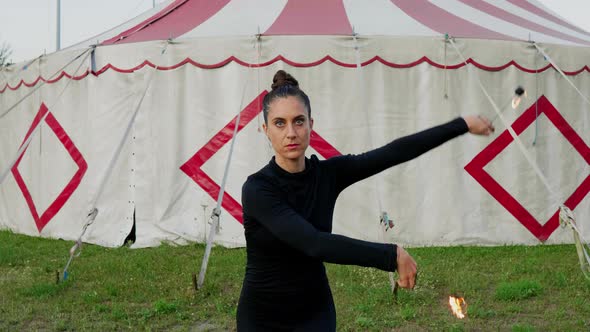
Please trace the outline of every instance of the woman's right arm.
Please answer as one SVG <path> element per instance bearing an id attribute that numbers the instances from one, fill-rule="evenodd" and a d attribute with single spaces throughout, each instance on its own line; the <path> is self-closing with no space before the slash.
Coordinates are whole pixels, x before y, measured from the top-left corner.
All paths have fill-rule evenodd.
<path id="1" fill-rule="evenodd" d="M 387 271 L 395 271 L 397 267 L 397 246 L 393 244 L 386 244 L 364 241 L 343 236 L 319 231 L 285 202 L 276 191 L 271 184 L 264 180 L 255 178 L 249 178 L 242 188 L 242 201 L 244 214 L 256 220 L 271 232 L 276 237 L 288 245 L 304 253 L 308 256 L 331 263 L 372 267 Z"/>

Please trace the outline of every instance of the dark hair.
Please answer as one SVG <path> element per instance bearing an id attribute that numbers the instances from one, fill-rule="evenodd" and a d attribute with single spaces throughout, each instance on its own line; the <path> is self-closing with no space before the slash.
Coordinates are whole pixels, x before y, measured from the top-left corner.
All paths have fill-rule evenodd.
<path id="1" fill-rule="evenodd" d="M 280 70 L 275 73 L 271 87 L 272 91 L 265 96 L 263 102 L 263 113 L 265 124 L 267 122 L 270 105 L 273 101 L 279 98 L 285 98 L 289 96 L 297 97 L 304 105 L 308 112 L 308 115 L 311 119 L 311 109 L 309 97 L 299 88 L 298 81 L 292 76 L 283 70 Z"/>

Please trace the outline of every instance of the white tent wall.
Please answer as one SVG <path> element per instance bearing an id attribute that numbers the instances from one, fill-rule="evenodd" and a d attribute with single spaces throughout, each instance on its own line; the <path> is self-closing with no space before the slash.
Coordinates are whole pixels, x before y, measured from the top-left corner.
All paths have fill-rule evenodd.
<path id="1" fill-rule="evenodd" d="M 84 62 L 75 80 L 64 78 L 42 86 L 1 120 L 0 142 L 3 152 L 0 157 L 2 170 L 10 165 L 43 103 L 65 133 L 60 135 L 44 121 L 40 123 L 40 129 L 33 138 L 17 168 L 31 197 L 35 208 L 30 209 L 26 202 L 24 192 L 15 181 L 16 177 L 10 173 L 0 187 L 3 203 L 0 209 L 1 225 L 16 232 L 52 238 L 75 239 L 79 236 L 89 211 L 109 166 L 110 159 L 123 134 L 139 92 L 133 81 L 142 79 L 139 74 L 130 74 L 126 77 L 113 77 L 112 73 L 104 73 L 99 80 L 91 75 L 84 75 L 90 62 Z M 116 164 L 102 194 L 97 203 L 100 212 L 94 224 L 85 235 L 84 240 L 106 246 L 117 246 L 122 244 L 133 224 L 133 206 L 131 201 L 129 144 L 127 144 Z M 44 67 L 45 60 L 41 62 L 40 76 L 49 78 L 61 67 L 81 52 L 77 51 L 57 54 L 48 62 L 60 65 Z M 17 102 L 38 85 L 30 88 L 23 86 L 16 90 L 5 93 L 1 97 L 3 111 Z M 43 214 L 53 214 L 46 208 L 58 201 L 56 214 L 38 229 L 31 210 L 36 210 L 40 220 Z M 81 156 L 77 164 L 65 147 L 73 144 Z M 81 181 L 70 190 L 65 190 L 69 182 L 82 169 Z M 73 75 L 82 58 L 65 69 Z M 103 82 L 109 89 L 101 88 Z M 59 136 L 66 142 L 60 142 Z"/>
<path id="2" fill-rule="evenodd" d="M 137 235 L 136 247 L 153 245 L 162 240 L 182 241 L 186 240 L 201 241 L 205 240 L 205 228 L 212 211 L 216 204 L 217 196 L 210 196 L 179 168 L 191 157 L 241 110 L 241 96 L 245 84 L 250 81 L 245 99 L 248 103 L 256 89 L 251 80 L 254 72 L 240 65 L 232 63 L 218 69 L 200 69 L 189 64 L 170 71 L 157 73 L 145 102 L 146 107 L 142 111 L 136 123 L 137 133 L 138 161 L 136 205 Z M 235 187 L 238 181 L 243 181 L 248 173 L 256 170 L 253 161 L 263 161 L 267 158 L 255 158 L 254 146 L 242 144 L 244 133 L 238 136 L 238 145 L 232 159 L 232 167 L 226 189 L 239 200 L 240 187 Z M 225 211 L 222 216 L 222 235 L 217 237 L 217 242 L 230 247 L 244 244 L 242 226 Z M 228 148 L 223 148 L 203 165 L 203 169 L 216 183 L 221 184 L 228 153 Z M 244 163 L 251 168 L 244 170 Z"/>
<path id="3" fill-rule="evenodd" d="M 41 92 L 37 92 L 26 99 L 14 110 L 3 118 L 0 122 L 0 156 L 2 167 L 1 173 L 4 173 L 6 169 L 13 160 L 33 120 L 39 109 L 41 98 Z M 1 198 L 0 219 L 4 228 L 9 228 L 24 234 L 35 235 L 39 234 L 34 222 L 31 222 L 31 214 L 22 194 L 16 195 L 20 190 L 12 175 L 8 173 L 5 180 L 0 187 Z M 38 197 L 40 188 L 38 182 L 41 170 L 35 167 L 35 173 L 31 172 L 31 164 L 39 164 L 41 149 L 39 142 L 40 135 L 32 141 L 26 157 L 21 161 L 21 171 L 23 178 L 28 179 L 35 177 L 35 187 L 31 188 L 32 194 Z M 16 102 L 23 95 L 26 89 L 21 89 L 17 92 L 4 93 L 0 101 L 0 106 L 3 111 Z"/>
<path id="4" fill-rule="evenodd" d="M 75 233 L 76 239 L 80 234 L 82 227 L 86 221 L 86 214 L 90 211 L 93 200 L 96 200 L 97 217 L 84 236 L 88 241 L 108 246 L 117 246 L 122 244 L 133 227 L 134 198 L 133 173 L 135 165 L 133 151 L 133 140 L 130 136 L 123 142 L 124 133 L 142 93 L 141 85 L 134 84 L 142 81 L 146 78 L 141 72 L 130 74 L 124 78 L 112 72 L 105 72 L 97 78 L 91 75 L 87 77 L 93 82 L 89 87 L 88 98 L 90 103 L 88 116 L 86 120 L 89 124 L 88 138 L 90 147 L 88 151 L 89 158 L 88 162 L 89 166 L 86 180 L 90 183 L 86 195 L 85 214 L 76 222 Z M 120 143 L 123 145 L 120 155 L 111 167 L 111 162 Z M 99 193 L 101 185 L 105 188 Z"/>
<path id="5" fill-rule="evenodd" d="M 311 98 L 315 132 L 341 153 L 359 153 L 397 138 L 467 114 L 482 114 L 494 119 L 496 114 L 477 84 L 478 77 L 499 107 L 507 105 L 517 85 L 525 86 L 529 94 L 516 111 L 509 109 L 502 113 L 511 125 L 543 95 L 588 146 L 590 139 L 590 108 L 561 75 L 551 68 L 538 73 L 521 70 L 547 67 L 547 62 L 529 43 L 495 41 L 455 40 L 462 53 L 477 64 L 459 67 L 462 57 L 442 38 L 359 38 L 356 44 L 351 37 L 268 37 L 246 38 L 194 38 L 170 44 L 162 55 L 166 42 L 148 42 L 96 48 L 97 76 L 90 75 L 71 83 L 55 107 L 55 115 L 88 162 L 88 169 L 75 193 L 39 235 L 72 239 L 78 236 L 101 179 L 144 90 L 148 89 L 127 141 L 97 204 L 98 216 L 83 241 L 109 246 L 120 245 L 130 231 L 135 208 L 137 247 L 154 246 L 165 240 L 180 243 L 205 240 L 205 224 L 217 199 L 180 168 L 225 127 L 232 124 L 232 119 L 269 87 L 273 73 L 282 68 L 293 74 Z M 336 205 L 334 232 L 370 240 L 379 239 L 379 199 L 397 224 L 387 239 L 407 245 L 510 244 L 534 244 L 540 241 L 464 169 L 505 130 L 499 119 L 495 121 L 497 133 L 489 138 L 464 135 L 411 162 L 405 163 L 345 190 Z M 590 174 L 589 164 L 543 114 L 537 121 L 536 145 L 531 145 L 535 137 L 534 122 L 520 136 L 527 150 L 540 167 L 561 200 L 567 199 Z M 484 168 L 542 224 L 549 218 L 562 201 L 550 195 L 513 142 Z M 225 192 L 240 203 L 241 186 L 247 176 L 265 165 L 273 154 L 264 135 L 258 130 L 263 116 L 256 114 L 238 134 Z M 64 79 L 47 85 L 0 121 L 0 167 L 6 167 L 15 154 L 42 100 L 54 100 L 68 80 Z M 10 175 L 0 186 L 0 227 L 32 235 L 39 234 L 20 190 Z M 583 69 L 589 48 L 541 45 L 566 72 Z M 217 243 L 230 247 L 244 245 L 242 225 L 224 208 Z M 230 144 L 226 143 L 201 165 L 201 169 L 214 183 L 221 184 Z M 585 237 L 590 239 L 590 198 L 586 194 L 574 210 Z M 49 75 L 77 54 L 80 50 L 50 55 L 51 61 L 41 63 L 42 75 Z M 0 104 L 3 111 L 31 89 L 23 87 L 0 94 Z M 567 77 L 582 91 L 590 91 L 590 76 L 587 70 Z M 547 243 L 571 243 L 571 231 L 559 228 L 549 235 Z M 28 181 L 34 182 L 36 162 L 30 156 Z M 52 192 L 48 182 L 35 183 L 38 192 Z M 407 65 L 424 57 L 430 62 L 395 67 L 387 64 Z M 137 67 L 146 60 L 159 67 Z M 358 45 L 362 69 L 356 69 Z M 364 63 L 378 55 L 383 62 Z M 195 62 L 176 66 L 188 57 Z M 513 60 L 519 65 L 498 68 Z M 32 75 L 23 79 L 28 83 L 37 78 Z M 238 59 L 219 65 L 233 55 Z M 39 148 L 32 143 L 27 153 Z M 328 54 L 333 58 L 320 62 Z"/>

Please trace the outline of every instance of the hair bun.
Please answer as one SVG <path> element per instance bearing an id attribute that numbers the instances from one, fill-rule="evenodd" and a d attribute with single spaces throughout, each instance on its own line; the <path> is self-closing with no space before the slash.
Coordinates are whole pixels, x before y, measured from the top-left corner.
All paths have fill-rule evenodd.
<path id="1" fill-rule="evenodd" d="M 272 90 L 274 90 L 278 88 L 283 86 L 290 85 L 298 88 L 298 81 L 292 76 L 288 73 L 283 70 L 278 70 L 275 74 L 273 78 L 273 82 L 271 86 Z"/>

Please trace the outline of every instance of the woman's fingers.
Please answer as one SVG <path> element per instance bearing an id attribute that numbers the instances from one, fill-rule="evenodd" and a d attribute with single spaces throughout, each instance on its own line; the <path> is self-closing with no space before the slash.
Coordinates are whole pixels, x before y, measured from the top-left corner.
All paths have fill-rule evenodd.
<path id="1" fill-rule="evenodd" d="M 413 258 L 401 247 L 397 245 L 397 269 L 399 276 L 398 285 L 403 288 L 413 289 L 415 287 L 416 281 L 417 266 Z"/>
<path id="2" fill-rule="evenodd" d="M 478 116 L 478 118 L 482 120 L 484 128 L 485 128 L 484 131 L 485 132 L 487 136 L 495 131 L 495 128 L 490 120 L 485 117 L 481 116 Z"/>
<path id="3" fill-rule="evenodd" d="M 466 121 L 470 133 L 478 135 L 488 135 L 492 134 L 495 130 L 495 128 L 490 120 L 485 117 L 481 116 L 465 116 L 464 119 Z"/>

